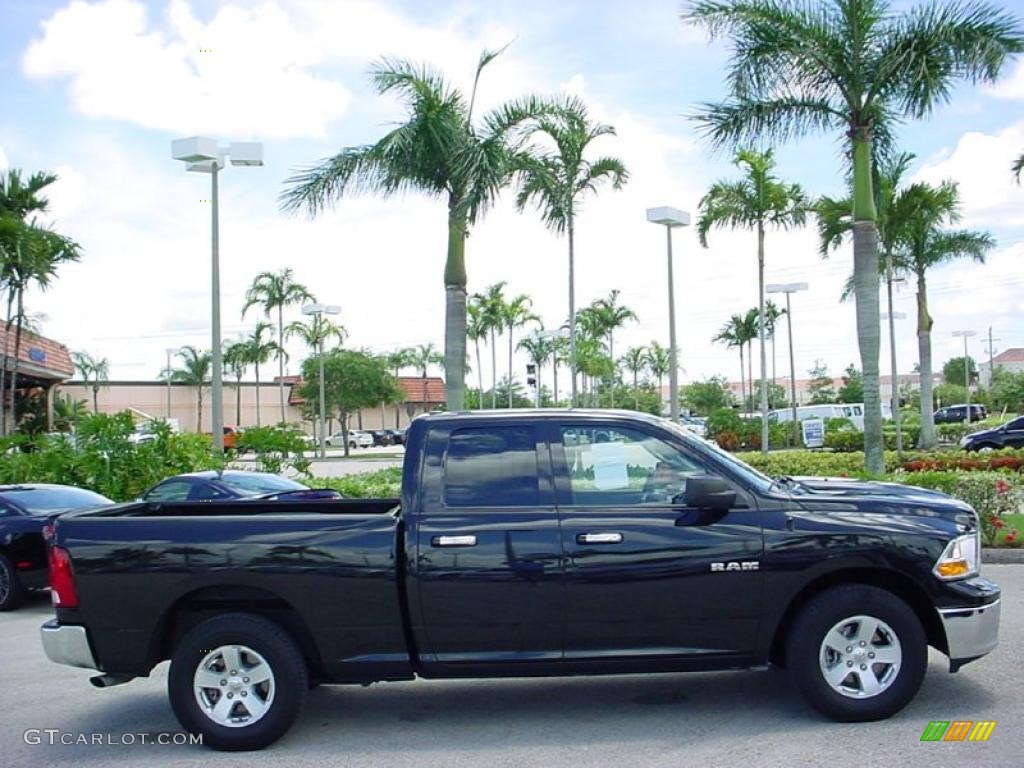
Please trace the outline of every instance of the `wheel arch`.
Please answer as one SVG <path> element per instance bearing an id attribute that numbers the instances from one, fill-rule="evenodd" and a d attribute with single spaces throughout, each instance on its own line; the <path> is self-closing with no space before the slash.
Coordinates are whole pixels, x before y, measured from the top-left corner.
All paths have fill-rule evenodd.
<path id="1" fill-rule="evenodd" d="M 901 599 L 914 611 L 925 633 L 928 644 L 944 653 L 948 652 L 946 636 L 940 620 L 925 590 L 909 577 L 895 570 L 872 568 L 847 568 L 824 574 L 811 581 L 793 596 L 772 630 L 768 656 L 772 663 L 784 665 L 786 639 L 788 631 L 796 617 L 805 605 L 822 592 L 836 586 L 859 584 L 877 587 L 888 591 Z"/>

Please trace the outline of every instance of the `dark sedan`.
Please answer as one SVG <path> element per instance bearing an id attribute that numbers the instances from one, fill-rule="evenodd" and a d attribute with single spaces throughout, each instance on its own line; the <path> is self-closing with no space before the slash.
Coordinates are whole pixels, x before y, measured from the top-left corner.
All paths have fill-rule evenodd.
<path id="1" fill-rule="evenodd" d="M 143 494 L 139 499 L 145 501 L 192 501 L 260 499 L 266 500 L 297 499 L 340 498 L 340 494 L 330 489 L 312 489 L 296 481 L 273 474 L 240 470 L 227 470 L 222 472 L 210 471 L 183 474 L 167 478 Z"/>
<path id="2" fill-rule="evenodd" d="M 70 486 L 49 484 L 0 485 L 0 611 L 10 610 L 18 606 L 27 591 L 48 586 L 48 571 L 43 528 L 52 517 L 67 511 L 100 507 L 114 503 L 110 499 L 91 491 Z"/>
<path id="3" fill-rule="evenodd" d="M 968 451 L 979 450 L 994 450 L 1004 448 L 1024 448 L 1024 417 L 1020 417 L 998 427 L 973 433 L 966 436 L 961 440 L 960 444 L 963 449 Z"/>

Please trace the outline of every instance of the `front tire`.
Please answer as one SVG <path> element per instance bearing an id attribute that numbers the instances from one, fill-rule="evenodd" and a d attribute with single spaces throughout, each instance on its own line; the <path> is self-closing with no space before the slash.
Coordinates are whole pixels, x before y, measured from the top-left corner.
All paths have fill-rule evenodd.
<path id="1" fill-rule="evenodd" d="M 22 603 L 26 591 L 13 564 L 7 556 L 0 554 L 0 611 L 7 611 L 15 609 Z"/>
<path id="2" fill-rule="evenodd" d="M 829 589 L 811 600 L 802 610 L 788 631 L 786 661 L 792 684 L 815 709 L 838 722 L 857 722 L 885 719 L 899 711 L 915 696 L 923 680 L 927 666 L 927 643 L 924 631 L 914 611 L 900 598 L 882 589 L 865 585 L 848 585 Z"/>
<path id="3" fill-rule="evenodd" d="M 211 618 L 194 627 L 181 639 L 172 658 L 168 681 L 168 689 L 172 708 L 182 727 L 191 733 L 202 735 L 204 745 L 223 751 L 258 750 L 270 745 L 286 733 L 297 718 L 308 689 L 308 673 L 304 658 L 292 638 L 277 624 L 252 614 L 234 613 Z"/>

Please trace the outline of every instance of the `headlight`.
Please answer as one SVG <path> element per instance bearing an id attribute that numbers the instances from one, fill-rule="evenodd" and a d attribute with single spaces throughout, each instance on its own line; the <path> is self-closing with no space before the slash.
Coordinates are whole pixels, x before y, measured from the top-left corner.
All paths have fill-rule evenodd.
<path id="1" fill-rule="evenodd" d="M 963 448 L 967 445 L 969 441 L 969 437 L 965 436 L 966 437 L 961 438 L 959 442 L 959 446 Z"/>
<path id="2" fill-rule="evenodd" d="M 977 575 L 980 556 L 979 533 L 977 532 L 960 536 L 950 541 L 933 568 L 933 573 L 942 580 L 954 580 Z"/>

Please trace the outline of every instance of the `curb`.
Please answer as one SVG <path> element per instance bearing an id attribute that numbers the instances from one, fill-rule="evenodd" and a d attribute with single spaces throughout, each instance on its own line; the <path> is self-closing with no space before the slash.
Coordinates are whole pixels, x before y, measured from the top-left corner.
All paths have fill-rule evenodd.
<path id="1" fill-rule="evenodd" d="M 1014 549 L 1006 548 L 988 548 L 982 547 L 982 562 L 988 564 L 1024 564 L 1024 549 L 1018 548 Z"/>

